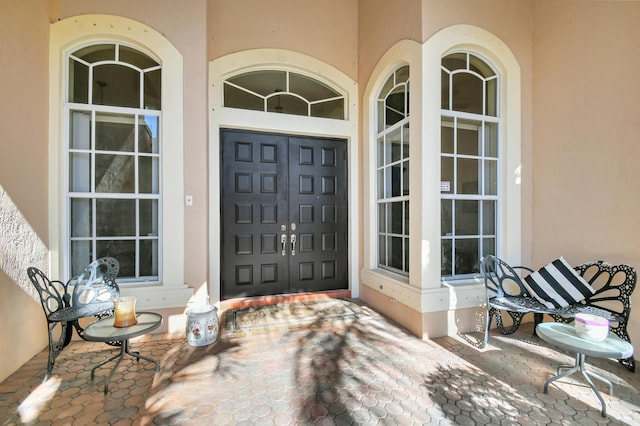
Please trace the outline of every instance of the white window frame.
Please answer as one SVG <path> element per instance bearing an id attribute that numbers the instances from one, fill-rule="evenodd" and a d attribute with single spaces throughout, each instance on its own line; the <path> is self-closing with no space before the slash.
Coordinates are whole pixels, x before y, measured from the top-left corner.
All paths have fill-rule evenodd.
<path id="1" fill-rule="evenodd" d="M 410 214 L 408 204 L 410 197 L 410 185 L 404 189 L 405 178 L 399 177 L 402 191 L 401 195 L 393 196 L 390 192 L 392 181 L 392 176 L 390 172 L 393 167 L 399 166 L 402 172 L 403 166 L 410 166 L 410 153 L 404 156 L 404 144 L 401 144 L 402 153 L 399 160 L 393 161 L 386 158 L 388 153 L 386 148 L 384 154 L 385 158 L 381 164 L 379 156 L 381 150 L 375 149 L 375 160 L 376 177 L 375 181 L 376 202 L 378 206 L 376 217 L 378 239 L 376 240 L 377 252 L 377 264 L 379 268 L 408 277 L 409 261 L 409 254 L 407 248 L 408 233 L 404 226 L 410 221 Z M 411 127 L 411 118 L 408 100 L 410 100 L 410 78 L 399 84 L 396 79 L 396 73 L 403 67 L 397 67 L 389 76 L 380 89 L 380 91 L 386 88 L 386 84 L 391 78 L 394 82 L 386 95 L 399 87 L 404 87 L 406 95 L 404 108 L 407 112 L 403 118 L 389 127 L 380 128 L 381 112 L 385 115 L 381 118 L 386 121 L 386 105 L 387 97 L 380 99 L 383 94 L 379 92 L 377 99 L 376 130 L 376 145 L 378 145 L 381 138 L 385 140 L 385 147 L 387 147 L 386 140 L 389 135 L 398 132 L 403 140 L 405 133 L 405 125 Z M 389 238 L 400 238 L 402 242 L 402 268 L 395 268 L 389 265 L 390 250 L 389 243 Z M 393 233 L 389 228 L 389 218 L 394 203 L 402 203 L 402 233 Z M 385 207 L 384 232 L 381 228 L 380 207 Z M 382 250 L 385 254 L 386 264 L 382 264 L 380 260 Z M 378 178 L 381 171 L 384 177 L 382 181 Z M 384 239 L 384 251 L 381 245 L 381 239 Z M 411 145 L 411 137 L 407 146 Z M 384 188 L 379 188 L 381 183 Z M 407 179 L 407 184 L 411 180 Z"/>
<path id="2" fill-rule="evenodd" d="M 484 292 L 481 280 L 476 278 L 459 281 L 454 285 L 441 281 L 440 224 L 440 195 L 441 59 L 448 54 L 462 50 L 476 53 L 490 62 L 501 76 L 501 86 L 499 90 L 502 120 L 499 138 L 502 142 L 500 156 L 502 163 L 499 171 L 502 184 L 500 196 L 504 201 L 498 213 L 501 232 L 496 249 L 513 264 L 521 264 L 521 221 L 521 82 L 520 67 L 512 52 L 502 40 L 484 29 L 469 25 L 455 25 L 440 30 L 422 44 L 408 40 L 399 41 L 387 51 L 373 71 L 363 96 L 363 141 L 364 233 L 363 237 L 364 265 L 361 274 L 363 284 L 421 313 L 445 311 L 481 306 L 484 302 Z M 411 141 L 421 141 L 411 144 L 410 247 L 410 273 L 407 279 L 376 268 L 375 250 L 376 244 L 370 238 L 376 235 L 375 180 L 375 138 L 372 131 L 375 127 L 375 99 L 378 91 L 389 72 L 402 63 L 409 64 L 411 76 L 411 116 L 420 118 L 411 122 Z"/>
<path id="3" fill-rule="evenodd" d="M 69 279 L 66 255 L 68 236 L 64 225 L 68 214 L 64 196 L 67 171 L 64 166 L 68 136 L 67 118 L 63 104 L 69 89 L 65 71 L 68 54 L 87 44 L 103 42 L 118 42 L 137 47 L 142 51 L 152 52 L 162 65 L 162 118 L 159 130 L 163 138 L 161 167 L 163 171 L 161 184 L 162 192 L 161 214 L 163 219 L 161 232 L 162 242 L 159 251 L 159 268 L 161 279 L 153 283 L 124 283 L 120 285 L 122 294 L 137 296 L 139 308 L 161 308 L 184 307 L 193 294 L 193 290 L 184 284 L 184 241 L 183 168 L 183 58 L 174 46 L 161 34 L 152 28 L 131 19 L 107 15 L 81 15 L 55 22 L 51 25 L 50 40 L 50 103 L 49 224 L 50 270 L 52 276 L 62 279 Z"/>
<path id="4" fill-rule="evenodd" d="M 420 258 L 420 237 L 419 218 L 422 210 L 420 193 L 422 186 L 423 174 L 428 171 L 423 169 L 413 160 L 422 157 L 422 87 L 422 69 L 420 44 L 411 40 L 402 40 L 390 48 L 383 56 L 372 72 L 371 77 L 365 89 L 363 99 L 363 158 L 363 243 L 364 263 L 361 272 L 361 281 L 363 285 L 368 286 L 419 311 L 421 305 Z M 380 91 L 390 75 L 403 66 L 409 66 L 410 95 L 409 100 L 410 124 L 409 133 L 411 166 L 409 170 L 410 190 L 409 201 L 409 276 L 402 275 L 378 267 L 378 225 L 377 216 L 378 212 L 377 193 L 377 130 L 378 98 Z"/>
<path id="5" fill-rule="evenodd" d="M 466 128 L 470 130 L 478 130 L 478 144 L 479 150 L 477 155 L 468 155 L 460 154 L 454 148 L 454 153 L 445 153 L 441 151 L 441 158 L 451 158 L 454 162 L 453 179 L 457 177 L 457 159 L 473 159 L 479 161 L 478 172 L 478 194 L 458 194 L 455 182 L 451 182 L 450 191 L 441 191 L 441 201 L 445 199 L 452 200 L 452 205 L 459 201 L 470 200 L 479 202 L 488 201 L 493 201 L 497 203 L 495 213 L 495 227 L 493 236 L 495 243 L 495 255 L 499 255 L 498 244 L 501 232 L 499 212 L 501 200 L 500 196 L 501 190 L 501 175 L 499 171 L 502 165 L 500 161 L 499 152 L 497 157 L 491 157 L 484 151 L 486 146 L 484 142 L 485 132 L 482 131 L 485 125 L 490 124 L 496 125 L 498 130 L 497 142 L 499 149 L 503 142 L 500 138 L 501 119 L 500 114 L 500 74 L 495 72 L 492 65 L 487 59 L 482 57 L 475 52 L 465 50 L 457 52 L 449 52 L 445 57 L 454 53 L 460 53 L 465 54 L 467 65 L 471 62 L 469 56 L 474 56 L 493 70 L 494 76 L 486 77 L 468 69 L 458 69 L 450 73 L 453 74 L 467 73 L 473 75 L 483 81 L 483 113 L 472 113 L 453 110 L 451 104 L 449 109 L 441 109 L 441 117 L 442 121 L 441 128 L 445 127 L 444 119 L 450 119 L 454 130 L 454 145 L 456 145 L 457 135 L 455 130 L 459 128 Z M 497 191 L 496 195 L 486 194 L 480 187 L 485 184 L 484 176 L 485 170 L 483 166 L 485 161 L 496 161 L 498 173 Z M 452 221 L 452 234 L 448 236 L 441 236 L 441 245 L 443 240 L 450 240 L 452 244 L 453 258 L 456 252 L 455 243 L 468 238 L 478 238 L 481 242 L 485 235 L 482 228 L 482 209 L 478 210 L 479 230 L 478 235 L 468 236 L 460 236 L 455 233 L 455 206 L 451 211 Z M 489 80 L 496 80 L 498 84 L 495 89 L 498 102 L 496 106 L 496 115 L 488 115 L 486 110 L 487 102 L 486 88 Z M 480 277 L 479 268 L 477 273 L 461 274 L 457 273 L 441 277 L 441 281 L 453 283 L 463 280 Z M 450 86 L 449 98 L 452 102 L 454 88 Z M 479 254 L 478 267 L 482 254 L 481 250 Z M 479 123 L 477 125 L 467 123 L 469 122 Z"/>
<path id="6" fill-rule="evenodd" d="M 157 210 L 152 221 L 158 225 L 162 223 L 161 155 L 162 151 L 162 134 L 158 130 L 158 152 L 145 153 L 138 150 L 139 143 L 138 138 L 139 132 L 137 126 L 144 117 L 153 116 L 162 124 L 162 112 L 158 110 L 148 110 L 141 107 L 144 100 L 144 72 L 160 70 L 161 66 L 157 65 L 147 69 L 141 69 L 132 64 L 120 61 L 118 52 L 121 46 L 128 47 L 150 57 L 149 53 L 134 47 L 120 43 L 107 43 L 115 46 L 115 60 L 101 61 L 90 64 L 78 59 L 74 51 L 64 60 L 67 65 L 66 73 L 71 73 L 68 68 L 71 55 L 76 62 L 83 63 L 89 68 L 106 64 L 128 67 L 140 73 L 140 104 L 137 108 L 95 104 L 93 100 L 92 87 L 89 83 L 88 103 L 64 102 L 64 114 L 71 122 L 67 125 L 75 127 L 75 122 L 71 117 L 72 112 L 84 113 L 90 117 L 82 128 L 87 130 L 91 129 L 91 139 L 95 144 L 96 129 L 91 127 L 91 123 L 110 122 L 128 124 L 134 126 L 134 143 L 131 151 L 110 151 L 100 150 L 90 142 L 87 148 L 75 148 L 71 146 L 71 139 L 67 138 L 65 146 L 67 154 L 63 159 L 63 170 L 70 171 L 69 157 L 74 154 L 84 155 L 91 159 L 87 169 L 89 176 L 82 176 L 82 181 L 91 182 L 86 191 L 71 191 L 68 173 L 64 174 L 65 178 L 64 191 L 67 202 L 65 209 L 67 220 L 63 229 L 65 236 L 65 253 L 70 253 L 67 260 L 72 264 L 72 250 L 70 246 L 73 241 L 85 241 L 91 243 L 95 257 L 98 242 L 102 240 L 133 241 L 136 246 L 134 264 L 134 277 L 120 277 L 119 284 L 126 282 L 150 284 L 162 282 L 162 268 L 158 261 L 161 257 L 162 233 L 158 232 L 150 237 L 138 235 L 140 216 L 135 214 L 135 235 L 124 237 L 99 237 L 97 230 L 97 211 L 96 207 L 98 200 L 112 199 L 127 200 L 152 200 L 157 202 Z M 154 190 L 148 193 L 138 192 L 138 166 L 134 166 L 136 188 L 133 192 L 119 193 L 102 193 L 95 187 L 96 183 L 91 181 L 91 176 L 95 176 L 96 168 L 95 155 L 114 155 L 131 158 L 137 163 L 138 158 L 156 159 L 153 169 L 157 180 L 154 184 Z M 72 225 L 69 220 L 71 216 L 70 206 L 73 200 L 88 199 L 91 203 L 93 213 L 88 236 L 76 237 L 71 236 Z M 157 242 L 157 253 L 153 261 L 158 274 L 151 277 L 141 277 L 139 272 L 140 266 L 140 243 L 145 240 Z M 85 46 L 92 46 L 97 44 L 91 43 Z M 159 232 L 161 227 L 155 227 Z M 67 271 L 67 276 L 73 274 Z M 80 45 L 76 51 L 82 49 Z"/>

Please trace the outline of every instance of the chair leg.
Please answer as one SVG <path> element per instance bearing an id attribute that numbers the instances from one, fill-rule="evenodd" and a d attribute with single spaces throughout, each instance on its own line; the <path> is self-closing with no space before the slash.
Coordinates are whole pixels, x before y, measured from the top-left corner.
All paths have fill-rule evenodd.
<path id="1" fill-rule="evenodd" d="M 52 322 L 48 324 L 48 357 L 47 370 L 43 382 L 46 382 L 50 376 L 55 364 L 55 360 L 64 347 L 70 342 L 72 329 L 69 327 L 67 322 Z M 60 335 L 56 340 L 54 337 L 54 331 L 59 324 L 61 328 Z"/>
<path id="2" fill-rule="evenodd" d="M 61 349 L 67 346 L 68 346 L 71 341 L 73 333 L 73 328 L 68 322 L 63 325 L 64 340 L 62 344 L 63 345 Z"/>

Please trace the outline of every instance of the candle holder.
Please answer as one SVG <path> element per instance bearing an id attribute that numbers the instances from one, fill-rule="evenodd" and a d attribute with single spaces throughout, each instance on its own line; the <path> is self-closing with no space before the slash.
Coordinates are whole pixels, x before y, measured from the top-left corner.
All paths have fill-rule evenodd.
<path id="1" fill-rule="evenodd" d="M 137 323 L 136 312 L 135 313 L 136 296 L 122 296 L 113 300 L 114 304 L 115 314 L 114 327 L 122 328 L 134 325 Z"/>

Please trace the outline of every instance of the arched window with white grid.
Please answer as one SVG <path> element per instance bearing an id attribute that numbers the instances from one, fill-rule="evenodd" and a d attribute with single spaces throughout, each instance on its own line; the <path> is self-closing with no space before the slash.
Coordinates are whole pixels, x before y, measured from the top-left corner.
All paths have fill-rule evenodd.
<path id="1" fill-rule="evenodd" d="M 499 76 L 490 64 L 477 55 L 470 52 L 456 52 L 443 57 L 441 67 L 441 181 L 440 185 L 441 199 L 441 273 L 443 278 L 467 278 L 479 273 L 479 263 L 483 256 L 496 253 L 496 245 L 499 229 L 497 225 L 499 206 L 499 134 L 500 120 L 498 100 Z"/>
<path id="2" fill-rule="evenodd" d="M 409 66 L 402 66 L 394 71 L 388 78 L 380 90 L 377 100 L 376 171 L 376 192 L 378 241 L 377 239 L 378 264 L 380 268 L 407 276 L 409 272 L 409 121 Z"/>
<path id="3" fill-rule="evenodd" d="M 120 281 L 159 281 L 159 249 L 161 242 L 161 135 L 159 130 L 162 118 L 161 103 L 161 67 L 158 61 L 145 52 L 121 43 L 102 42 L 81 47 L 67 55 L 68 91 L 64 106 L 68 118 L 66 199 L 68 239 L 68 259 L 71 276 L 75 276 L 91 261 L 104 256 L 116 257 L 120 263 Z"/>

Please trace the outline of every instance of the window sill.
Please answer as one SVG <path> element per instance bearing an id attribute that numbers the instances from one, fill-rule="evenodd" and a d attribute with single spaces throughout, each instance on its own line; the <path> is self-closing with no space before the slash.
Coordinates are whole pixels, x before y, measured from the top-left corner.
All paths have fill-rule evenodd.
<path id="1" fill-rule="evenodd" d="M 472 279 L 456 281 L 455 284 L 448 282 L 441 282 L 437 288 L 419 288 L 409 285 L 409 280 L 405 277 L 398 276 L 379 269 L 362 269 L 361 274 L 362 284 L 388 296 L 393 300 L 404 304 L 421 313 L 436 312 L 480 307 L 485 305 L 485 293 L 482 279 Z"/>
<path id="2" fill-rule="evenodd" d="M 137 297 L 136 310 L 172 308 L 186 308 L 187 304 L 194 294 L 194 289 L 184 284 L 180 285 L 172 285 L 157 283 L 145 283 L 144 285 L 138 284 L 124 285 L 120 287 L 122 296 L 133 296 Z"/>

